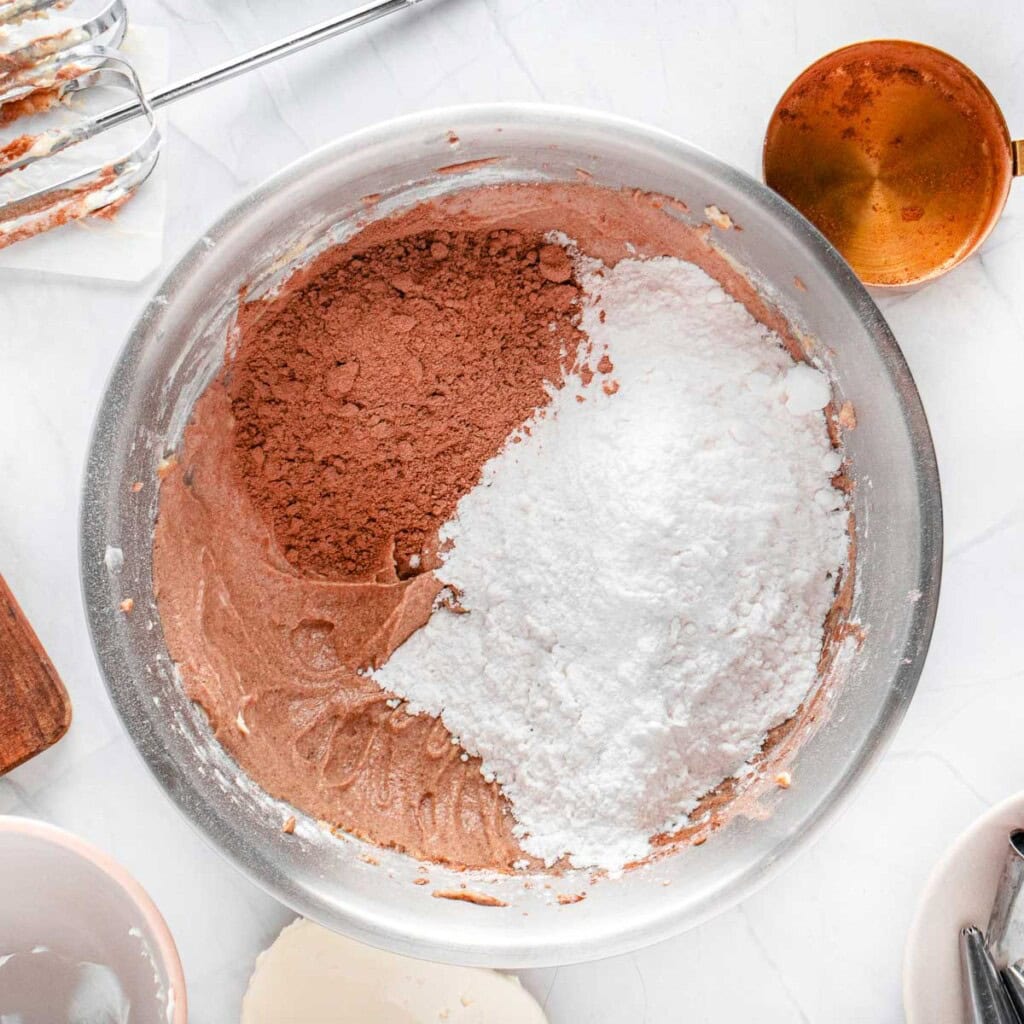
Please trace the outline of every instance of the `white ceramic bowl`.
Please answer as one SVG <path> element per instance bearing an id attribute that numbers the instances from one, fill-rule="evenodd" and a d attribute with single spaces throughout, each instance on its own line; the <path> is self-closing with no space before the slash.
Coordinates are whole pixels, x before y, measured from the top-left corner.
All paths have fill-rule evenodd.
<path id="1" fill-rule="evenodd" d="M 1018 793 L 991 808 L 960 834 L 933 870 L 924 888 L 906 942 L 903 970 L 903 993 L 907 1024 L 962 1024 L 965 1004 L 959 942 L 960 929 L 971 924 L 985 931 L 1007 854 L 1009 834 L 1024 826 L 1024 793 Z"/>
<path id="2" fill-rule="evenodd" d="M 47 976 L 47 988 L 57 989 L 64 965 L 87 965 L 94 981 L 81 980 L 80 991 L 87 991 L 105 1007 L 130 1005 L 130 1024 L 187 1024 L 185 981 L 174 941 L 158 909 L 140 885 L 119 865 L 99 849 L 69 833 L 42 822 L 16 817 L 0 817 L 0 962 L 1 986 L 5 967 L 12 979 L 7 990 L 0 988 L 0 1017 L 7 1011 L 16 967 L 20 976 Z M 56 998 L 54 991 L 34 990 L 28 1004 L 18 1008 L 34 1021 L 30 1006 L 41 1007 Z M 25 960 L 14 964 L 13 957 L 34 957 L 46 966 L 40 971 Z"/>

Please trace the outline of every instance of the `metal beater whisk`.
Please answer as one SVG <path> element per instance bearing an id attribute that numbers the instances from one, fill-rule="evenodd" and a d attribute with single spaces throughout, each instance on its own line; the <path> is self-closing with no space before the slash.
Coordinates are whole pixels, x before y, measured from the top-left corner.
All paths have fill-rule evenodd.
<path id="1" fill-rule="evenodd" d="M 76 97 L 84 99 L 94 89 L 126 94 L 123 104 L 84 115 L 75 122 L 16 137 L 0 147 L 0 247 L 101 210 L 110 211 L 130 196 L 151 172 L 159 156 L 161 137 L 154 113 L 160 107 L 399 10 L 415 5 L 420 0 L 376 0 L 145 96 L 133 65 L 117 50 L 127 27 L 126 0 L 111 0 L 95 17 L 37 38 L 17 39 L 41 15 L 65 7 L 68 0 L 0 0 L 0 127 L 24 117 L 41 114 Z M 143 129 L 116 154 L 46 179 L 40 172 L 58 154 L 137 119 L 144 119 Z"/>

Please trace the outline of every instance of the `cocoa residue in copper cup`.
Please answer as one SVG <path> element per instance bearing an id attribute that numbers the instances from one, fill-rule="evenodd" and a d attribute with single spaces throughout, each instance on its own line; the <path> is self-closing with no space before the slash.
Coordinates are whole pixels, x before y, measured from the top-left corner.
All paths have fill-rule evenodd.
<path id="1" fill-rule="evenodd" d="M 764 143 L 763 164 L 765 182 L 807 216 L 840 251 L 866 285 L 895 288 L 923 283 L 951 270 L 978 249 L 999 219 L 1014 175 L 1019 173 L 1024 142 L 1011 142 L 1005 119 L 992 94 L 972 71 L 950 55 L 923 44 L 893 39 L 856 43 L 827 55 L 802 72 L 786 91 L 771 116 Z"/>

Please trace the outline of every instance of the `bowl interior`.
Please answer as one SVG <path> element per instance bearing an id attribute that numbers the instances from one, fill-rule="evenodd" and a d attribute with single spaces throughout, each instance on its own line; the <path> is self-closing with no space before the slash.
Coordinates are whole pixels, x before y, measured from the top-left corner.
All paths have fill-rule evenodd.
<path id="1" fill-rule="evenodd" d="M 224 217 L 178 264 L 137 324 L 111 380 L 96 427 L 86 478 L 82 527 L 83 582 L 94 642 L 113 700 L 150 767 L 178 805 L 212 841 L 254 879 L 301 913 L 357 938 L 415 956 L 497 966 L 535 966 L 609 955 L 657 940 L 719 912 L 745 895 L 815 830 L 866 767 L 900 718 L 914 689 L 929 639 L 937 599 L 941 528 L 938 480 L 927 425 L 910 375 L 878 310 L 833 249 L 787 204 L 749 177 L 662 133 L 600 115 L 552 108 L 488 107 L 435 112 L 384 125 L 322 149 L 275 177 Z M 853 402 L 858 423 L 846 440 L 857 483 L 853 498 L 858 549 L 855 616 L 864 626 L 864 642 L 843 667 L 843 683 L 830 691 L 830 710 L 803 743 L 791 768 L 800 785 L 762 797 L 763 815 L 734 818 L 708 841 L 589 888 L 586 901 L 560 906 L 553 893 L 578 891 L 589 879 L 575 876 L 527 889 L 517 880 L 487 879 L 485 888 L 510 905 L 495 909 L 433 898 L 433 891 L 482 885 L 482 880 L 432 866 L 429 885 L 414 885 L 418 863 L 347 837 L 335 838 L 300 814 L 295 836 L 281 835 L 281 824 L 294 810 L 267 797 L 222 751 L 174 678 L 152 596 L 151 540 L 158 499 L 154 479 L 160 459 L 176 445 L 195 398 L 222 362 L 240 287 L 255 293 L 271 288 L 302 260 L 353 232 L 371 194 L 380 213 L 453 189 L 506 181 L 579 180 L 581 170 L 597 184 L 654 191 L 679 198 L 691 212 L 677 214 L 697 226 L 713 203 L 743 230 L 713 228 L 712 242 L 747 274 L 770 303 L 780 307 L 833 378 L 837 400 Z M 133 615 L 119 613 L 119 602 L 131 595 Z"/>
<path id="2" fill-rule="evenodd" d="M 77 1019 L 115 1019 L 116 1014 L 131 1009 L 131 1020 L 140 1024 L 167 1024 L 184 1020 L 184 994 L 177 957 L 162 920 L 138 885 L 101 853 L 67 834 L 33 822 L 5 819 L 0 830 L 0 876 L 3 896 L 0 900 L 0 962 L 0 1005 L 0 1016 L 5 1020 L 41 1020 L 44 1009 L 52 1012 L 76 998 Z"/>

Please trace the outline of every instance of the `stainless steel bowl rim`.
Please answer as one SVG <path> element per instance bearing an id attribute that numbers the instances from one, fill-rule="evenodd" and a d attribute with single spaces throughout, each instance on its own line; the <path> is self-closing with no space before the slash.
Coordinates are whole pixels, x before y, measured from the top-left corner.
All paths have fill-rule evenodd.
<path id="1" fill-rule="evenodd" d="M 766 882 L 797 850 L 805 847 L 843 806 L 855 782 L 876 762 L 903 717 L 920 677 L 931 636 L 939 597 L 942 554 L 942 521 L 938 471 L 924 410 L 904 357 L 876 304 L 834 247 L 792 206 L 753 177 L 671 134 L 630 119 L 581 108 L 536 104 L 474 104 L 416 113 L 369 127 L 327 144 L 284 168 L 237 202 L 177 261 L 137 320 L 113 368 L 96 420 L 86 467 L 80 516 L 80 548 L 83 594 L 95 652 L 108 693 L 140 755 L 166 794 L 204 838 L 249 878 L 297 912 L 360 939 L 426 958 L 509 967 L 531 967 L 576 962 L 624 953 L 668 937 L 738 903 Z M 921 540 L 920 596 L 912 612 L 917 648 L 900 670 L 871 732 L 862 739 L 860 755 L 822 798 L 800 834 L 787 837 L 774 851 L 774 859 L 736 880 L 727 903 L 699 916 L 674 907 L 667 896 L 665 914 L 639 928 L 628 927 L 569 948 L 555 941 L 523 948 L 496 941 L 492 949 L 460 944 L 457 937 L 440 942 L 396 934 L 386 921 L 352 913 L 327 915 L 313 894 L 285 879 L 255 846 L 243 854 L 226 848 L 217 830 L 194 820 L 172 761 L 131 709 L 130 695 L 117 684 L 117 663 L 108 641 L 109 624 L 105 616 L 106 582 L 95 568 L 103 561 L 107 539 L 96 528 L 103 507 L 105 476 L 97 445 L 124 413 L 121 388 L 113 386 L 131 370 L 144 346 L 153 343 L 167 301 L 193 273 L 203 256 L 264 198 L 327 165 L 347 151 L 400 138 L 413 129 L 445 132 L 452 126 L 486 121 L 522 125 L 560 123 L 607 129 L 655 145 L 747 195 L 814 252 L 821 267 L 870 332 L 903 399 L 905 419 L 918 441 L 914 453 L 918 499 L 928 510 L 928 528 Z"/>

